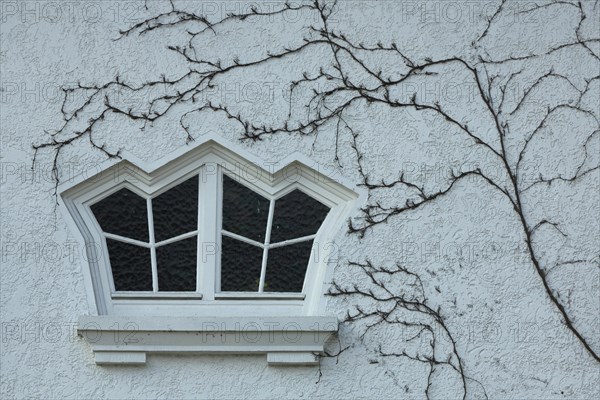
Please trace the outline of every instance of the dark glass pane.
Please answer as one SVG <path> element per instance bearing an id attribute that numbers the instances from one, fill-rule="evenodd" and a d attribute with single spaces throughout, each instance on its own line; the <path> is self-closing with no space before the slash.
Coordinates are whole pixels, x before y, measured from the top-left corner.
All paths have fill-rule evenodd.
<path id="1" fill-rule="evenodd" d="M 106 239 L 114 283 L 116 291 L 152 291 L 152 273 L 150 253 L 150 249 L 109 239 Z"/>
<path id="2" fill-rule="evenodd" d="M 330 209 L 318 201 L 298 190 L 295 190 L 281 198 L 276 200 L 275 205 L 273 224 L 270 243 L 275 243 L 291 239 L 305 236 L 315 234 L 318 230 Z"/>
<path id="3" fill-rule="evenodd" d="M 307 241 L 291 245 L 275 248 L 269 250 L 264 289 L 265 292 L 301 292 L 311 252 L 313 241 Z"/>
<path id="4" fill-rule="evenodd" d="M 197 230 L 198 218 L 198 175 L 191 178 L 152 199 L 152 204 L 154 223 L 155 239 L 157 242 L 177 236 L 188 232 Z"/>
<path id="5" fill-rule="evenodd" d="M 264 242 L 267 221 L 270 201 L 223 174 L 223 229 L 260 242 Z"/>
<path id="6" fill-rule="evenodd" d="M 251 245 L 223 236 L 222 235 L 221 268 L 221 291 L 241 291 L 258 292 L 263 250 L 264 249 Z"/>
<path id="7" fill-rule="evenodd" d="M 156 248 L 159 291 L 196 291 L 196 270 L 197 248 L 197 237 L 193 237 L 188 239 L 183 240 Z"/>
<path id="8" fill-rule="evenodd" d="M 122 189 L 94 204 L 91 207 L 93 213 L 104 232 L 115 234 L 129 238 L 147 242 L 149 237 L 148 234 L 148 220 L 147 215 L 146 200 L 127 189 Z"/>

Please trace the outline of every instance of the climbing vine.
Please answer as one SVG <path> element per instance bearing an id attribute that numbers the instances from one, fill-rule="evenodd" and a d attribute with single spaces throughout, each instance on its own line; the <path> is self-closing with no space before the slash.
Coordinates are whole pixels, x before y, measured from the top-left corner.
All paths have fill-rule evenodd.
<path id="1" fill-rule="evenodd" d="M 245 12 L 232 12 L 216 20 L 169 2 L 169 8 L 120 31 L 116 40 L 151 40 L 153 31 L 180 30 L 187 35 L 187 40 L 168 46 L 170 54 L 186 62 L 187 71 L 181 75 L 133 84 L 118 76 L 105 83 L 80 83 L 63 88 L 62 123 L 41 142 L 34 144 L 34 163 L 40 151 L 52 151 L 54 178 L 58 186 L 60 157 L 66 147 L 83 140 L 108 158 L 120 158 L 120 151 L 97 139 L 95 133 L 111 114 L 134 121 L 143 129 L 168 114 L 177 114 L 184 142 L 194 141 L 193 115 L 205 113 L 221 115 L 239 125 L 240 140 L 259 142 L 270 136 L 287 134 L 314 137 L 322 130 L 333 132 L 332 158 L 341 168 L 340 145 L 341 137 L 349 139 L 360 180 L 359 184 L 369 192 L 369 199 L 357 216 L 348 221 L 348 233 L 363 238 L 379 226 L 400 216 L 426 208 L 464 183 L 481 182 L 497 192 L 510 207 L 520 227 L 528 258 L 546 295 L 568 329 L 593 359 L 600 363 L 599 349 L 595 349 L 567 308 L 559 287 L 554 287 L 549 275 L 552 270 L 577 263 L 598 264 L 598 259 L 568 259 L 549 264 L 541 261 L 545 243 L 537 238 L 541 231 L 567 238 L 567 230 L 550 216 L 540 217 L 527 206 L 545 188 L 558 184 L 577 185 L 596 175 L 600 167 L 591 150 L 600 135 L 600 115 L 584 100 L 597 93 L 600 75 L 573 76 L 556 66 L 556 55 L 578 57 L 598 73 L 600 37 L 588 35 L 586 25 L 598 12 L 598 2 L 568 1 L 533 2 L 519 13 L 529 15 L 558 7 L 573 18 L 571 35 L 535 52 L 513 53 L 503 56 L 491 55 L 486 44 L 511 2 L 502 0 L 469 44 L 469 54 L 440 58 L 403 48 L 399 41 L 364 43 L 352 33 L 337 30 L 331 20 L 338 6 L 335 1 L 314 0 L 310 2 L 285 3 L 266 12 L 254 7 Z M 453 172 L 438 188 L 427 187 L 421 182 L 410 180 L 399 167 L 396 180 L 375 179 L 369 171 L 358 138 L 370 134 L 358 131 L 348 115 L 357 108 L 367 113 L 374 105 L 396 110 L 407 110 L 444 122 L 447 132 L 465 137 L 473 147 L 486 153 L 487 159 L 499 166 L 501 173 L 491 176 L 479 168 Z M 437 368 L 449 367 L 460 377 L 465 398 L 471 384 L 482 385 L 468 373 L 442 310 L 428 299 L 420 275 L 399 264 L 392 266 L 376 266 L 368 260 L 351 261 L 349 268 L 358 268 L 364 280 L 348 286 L 334 282 L 328 296 L 363 299 L 373 304 L 370 309 L 358 306 L 347 313 L 346 322 L 366 321 L 366 331 L 381 324 L 402 325 L 416 329 L 415 338 L 429 337 L 429 353 L 415 353 L 379 346 L 374 350 L 382 357 L 402 357 L 430 366 L 425 393 L 428 397 Z M 305 56 L 318 48 L 330 56 L 318 69 L 297 70 L 297 76 L 289 82 L 288 114 L 278 122 L 266 123 L 254 115 L 247 115 L 210 96 L 210 90 L 236 71 L 267 65 L 272 67 L 286 59 Z M 204 39 L 221 36 L 228 24 L 265 20 L 301 12 L 316 16 L 289 45 L 271 49 L 265 53 L 220 58 L 202 56 Z M 527 176 L 525 168 L 534 148 L 557 120 L 568 116 L 582 121 L 588 131 L 580 141 L 580 156 L 576 168 L 567 174 Z M 433 79 L 448 70 L 461 71 L 474 86 L 476 102 L 482 107 L 484 126 L 471 125 L 441 100 L 431 101 L 416 91 L 407 97 L 398 95 L 400 88 L 405 93 L 415 81 Z M 531 105 L 530 98 L 547 84 L 572 93 L 570 100 Z M 400 187 L 408 194 L 394 205 L 383 205 L 375 199 L 377 193 Z M 135 108 L 121 104 L 110 95 L 116 91 L 144 94 Z M 408 282 L 413 289 L 411 293 L 393 291 L 382 277 Z M 522 123 L 526 107 L 537 107 L 541 115 L 533 122 Z M 440 333 L 452 344 L 443 358 L 437 349 Z M 394 58 L 393 66 L 377 64 L 379 54 Z M 312 93 L 302 104 L 295 103 L 296 91 Z M 517 82 L 521 88 L 516 99 L 507 99 Z M 425 318 L 408 320 L 400 309 Z M 71 102 L 74 93 L 85 100 L 76 105 Z"/>

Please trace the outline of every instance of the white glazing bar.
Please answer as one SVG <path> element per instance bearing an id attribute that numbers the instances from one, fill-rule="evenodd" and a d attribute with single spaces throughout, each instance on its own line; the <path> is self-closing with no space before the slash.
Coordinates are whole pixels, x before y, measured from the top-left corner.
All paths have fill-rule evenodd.
<path id="1" fill-rule="evenodd" d="M 274 211 L 275 201 L 274 199 L 271 199 L 269 209 L 268 219 L 267 223 L 265 239 L 261 269 L 260 279 L 259 284 L 259 288 L 258 292 L 261 293 L 264 291 L 264 287 L 268 254 L 272 225 Z"/>
<path id="2" fill-rule="evenodd" d="M 312 235 L 306 236 L 298 238 L 288 240 L 268 245 L 270 249 L 298 243 L 307 241 L 312 240 L 316 237 L 316 233 Z"/>
<path id="3" fill-rule="evenodd" d="M 152 246 L 148 243 L 139 241 L 134 239 L 128 238 L 122 236 L 104 232 L 103 235 L 104 233 L 105 238 L 114 240 L 143 247 L 148 248 Z"/>
<path id="4" fill-rule="evenodd" d="M 228 231 L 222 229 L 221 232 L 223 235 L 251 245 L 253 245 L 257 247 L 264 248 L 265 246 L 264 244 L 247 238 Z"/>
<path id="5" fill-rule="evenodd" d="M 172 238 L 164 240 L 155 244 L 155 247 L 158 247 L 170 244 L 178 241 L 181 240 L 193 237 L 193 236 L 197 235 L 198 231 L 196 230 L 194 231 L 188 232 Z"/>
<path id="6" fill-rule="evenodd" d="M 152 201 L 151 198 L 147 198 L 147 209 L 148 225 L 150 242 L 151 256 L 152 280 L 153 288 L 153 292 L 158 292 L 159 289 L 158 284 L 158 278 L 157 265 L 156 254 L 155 239 L 153 221 Z"/>

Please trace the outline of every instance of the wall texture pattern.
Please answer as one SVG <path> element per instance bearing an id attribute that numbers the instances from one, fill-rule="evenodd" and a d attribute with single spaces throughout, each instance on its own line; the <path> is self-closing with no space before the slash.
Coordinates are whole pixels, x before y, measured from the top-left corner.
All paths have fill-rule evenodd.
<path id="1" fill-rule="evenodd" d="M 0 274 L 1 398 L 394 398 L 588 399 L 600 396 L 600 168 L 600 5 L 598 1 L 344 1 L 334 2 L 152 1 L 62 1 L 4 1 L 0 6 L 1 262 Z M 326 309 L 344 322 L 319 367 L 270 367 L 258 356 L 151 356 L 145 367 L 98 367 L 86 342 L 74 334 L 78 316 L 89 314 L 82 272 L 87 266 L 85 250 L 78 245 L 56 206 L 55 185 L 95 171 L 107 159 L 117 162 L 122 151 L 150 163 L 206 134 L 218 134 L 271 164 L 297 151 L 315 162 L 313 167 L 344 178 L 369 194 L 334 239 L 338 253 Z"/>

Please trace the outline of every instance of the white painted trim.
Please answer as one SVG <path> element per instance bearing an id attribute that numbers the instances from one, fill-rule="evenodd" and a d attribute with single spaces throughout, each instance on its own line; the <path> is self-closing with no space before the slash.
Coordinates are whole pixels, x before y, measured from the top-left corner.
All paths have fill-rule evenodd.
<path id="1" fill-rule="evenodd" d="M 338 331 L 338 323 L 335 317 L 306 317 L 250 318 L 244 317 L 180 318 L 160 317 L 144 318 L 138 317 L 130 318 L 107 316 L 81 316 L 78 322 L 77 333 L 91 345 L 97 365 L 136 365 L 145 364 L 147 353 L 206 354 L 267 354 L 268 365 L 318 365 L 318 355 L 323 354 L 326 340 Z"/>
<path id="2" fill-rule="evenodd" d="M 153 299 L 157 300 L 176 299 L 202 299 L 202 294 L 195 292 L 136 292 L 132 291 L 128 292 L 118 292 L 118 291 L 112 294 L 112 299 Z"/>
<path id="3" fill-rule="evenodd" d="M 319 364 L 319 358 L 318 354 L 311 352 L 268 352 L 267 355 L 267 361 L 268 365 L 277 366 L 285 366 L 289 365 L 298 366 L 304 365 L 305 366 L 313 366 Z"/>
<path id="4" fill-rule="evenodd" d="M 307 241 L 312 240 L 318 235 L 314 234 L 310 235 L 293 239 L 287 240 L 280 242 L 274 243 L 269 245 L 269 249 L 271 249 L 289 245 L 291 245 Z"/>
<path id="5" fill-rule="evenodd" d="M 199 233 L 196 229 L 195 231 L 188 232 L 168 239 L 158 242 L 155 245 L 156 248 L 166 245 L 174 243 L 178 241 L 187 239 L 195 236 Z"/>
<path id="6" fill-rule="evenodd" d="M 264 316 L 281 317 L 293 315 L 302 316 L 304 301 L 300 298 L 285 299 L 281 298 L 249 298 L 242 301 L 233 298 L 208 300 L 204 296 L 200 299 L 187 298 L 179 299 L 174 298 L 112 299 L 112 316 L 143 316 L 152 317 L 168 315 L 202 318 L 218 315 L 264 317 Z M 218 292 L 215 296 L 219 296 Z"/>
<path id="7" fill-rule="evenodd" d="M 220 259 L 220 252 L 217 243 L 217 232 L 220 227 L 218 222 L 219 206 L 219 198 L 217 194 L 219 191 L 218 166 L 211 166 L 207 164 L 202 167 L 200 178 L 202 189 L 200 193 L 199 203 L 202 210 L 202 218 L 199 222 L 199 229 L 203 251 L 201 251 L 201 261 L 202 285 L 200 289 L 204 294 L 206 300 L 214 300 L 214 294 L 216 290 L 216 264 Z M 214 168 L 214 173 L 209 169 Z"/>
<path id="8" fill-rule="evenodd" d="M 219 293 L 215 293 L 215 299 L 224 299 L 247 300 L 279 299 L 284 300 L 284 299 L 295 300 L 302 300 L 306 297 L 304 293 L 272 292 L 267 293 L 247 292 L 221 292 Z"/>
<path id="9" fill-rule="evenodd" d="M 151 253 L 152 284 L 153 292 L 158 292 L 159 290 L 158 280 L 157 261 L 157 256 L 156 251 L 153 213 L 152 200 L 151 198 L 147 198 L 146 201 L 148 223 L 149 237 L 149 241 Z"/>
<path id="10" fill-rule="evenodd" d="M 202 229 L 204 225 L 202 224 L 205 207 L 198 207 L 197 216 L 197 255 L 196 262 L 197 266 L 196 271 L 196 291 L 201 293 L 203 282 L 204 282 L 202 256 L 203 258 L 203 231 Z M 200 175 L 198 178 L 198 201 L 200 202 L 202 198 L 201 196 L 203 192 L 203 186 L 201 182 Z"/>
<path id="11" fill-rule="evenodd" d="M 102 175 L 122 163 L 121 172 L 128 165 L 132 167 L 132 172 L 142 174 L 151 174 L 160 169 L 167 169 L 174 160 L 192 158 L 196 154 L 209 147 L 219 147 L 236 154 L 247 162 L 260 166 L 273 166 L 272 171 L 274 175 L 279 174 L 295 163 L 299 163 L 315 171 L 317 176 L 324 178 L 331 182 L 331 185 L 323 180 L 326 186 L 344 185 L 347 189 L 356 185 L 344 177 L 338 175 L 336 170 L 330 170 L 323 168 L 302 153 L 295 152 L 284 158 L 275 162 L 261 159 L 244 148 L 223 138 L 218 133 L 209 133 L 197 139 L 193 142 L 174 151 L 157 160 L 150 162 L 140 159 L 126 150 L 121 153 L 122 160 L 109 159 L 99 164 L 95 174 L 90 175 L 88 171 L 82 173 L 60 183 L 58 189 L 59 193 L 63 193 L 72 189 L 87 181 L 98 179 L 98 175 Z M 360 189 L 356 190 L 362 199 L 366 197 L 366 191 Z"/>
<path id="12" fill-rule="evenodd" d="M 326 171 L 310 168 L 314 163 L 305 157 L 295 154 L 276 164 L 271 174 L 260 166 L 268 165 L 246 151 L 216 136 L 202 138 L 195 146 L 181 149 L 154 163 L 148 164 L 124 155 L 125 159 L 117 163 L 104 163 L 97 174 L 89 179 L 78 177 L 59 185 L 60 205 L 76 238 L 87 251 L 89 264 L 83 269 L 91 314 L 200 316 L 215 315 L 323 315 L 325 311 L 324 285 L 332 270 L 332 265 L 328 265 L 328 256 L 336 250 L 329 248 L 336 234 L 341 234 L 346 221 L 352 210 L 356 209 L 357 198 L 363 199 L 366 193 L 353 191 L 339 183 Z M 220 212 L 222 200 L 220 173 L 244 178 L 244 169 L 239 166 L 251 163 L 259 173 L 253 180 L 240 182 L 272 201 L 296 189 L 331 207 L 323 225 L 313 239 L 319 254 L 311 256 L 302 293 L 304 299 L 281 299 L 273 297 L 258 297 L 243 302 L 218 293 L 220 286 L 219 278 L 220 256 L 203 250 L 203 245 L 210 244 L 216 249 L 221 247 L 221 225 Z M 199 198 L 198 251 L 197 292 L 202 294 L 202 299 L 163 300 L 161 292 L 156 292 L 156 298 L 140 298 L 130 299 L 114 297 L 115 289 L 110 270 L 105 238 L 90 209 L 90 205 L 122 188 L 126 188 L 149 200 L 195 174 L 199 174 Z M 306 237 L 268 245 L 268 247 L 276 247 L 310 238 Z M 287 168 L 301 172 L 296 177 Z M 144 246 L 156 247 L 168 241 Z M 169 239 L 171 243 L 182 236 Z M 197 233 L 189 232 L 190 237 Z"/>
<path id="13" fill-rule="evenodd" d="M 107 232 L 103 232 L 104 237 L 110 239 L 121 242 L 131 244 L 150 249 L 152 247 L 150 243 L 143 242 L 138 240 L 125 237 L 119 235 L 113 234 Z"/>
<path id="14" fill-rule="evenodd" d="M 222 175 L 223 173 L 221 165 L 217 169 L 218 177 L 215 184 L 216 195 L 215 212 L 217 217 L 216 224 L 216 232 L 214 232 L 213 240 L 216 244 L 217 249 L 222 249 L 222 213 L 221 211 L 223 207 L 223 184 Z M 213 299 L 215 295 L 221 291 L 221 257 L 216 257 L 214 271 L 215 271 L 213 291 Z"/>
<path id="15" fill-rule="evenodd" d="M 264 244 L 245 237 L 228 231 L 224 229 L 221 229 L 222 236 L 223 235 L 233 239 L 261 248 L 265 248 Z"/>
<path id="16" fill-rule="evenodd" d="M 275 201 L 276 200 L 272 199 L 270 201 L 267 222 L 265 237 L 265 241 L 263 250 L 263 254 L 261 267 L 258 292 L 263 294 L 265 281 L 269 247 L 271 234 L 274 215 Z"/>
<path id="17" fill-rule="evenodd" d="M 97 365 L 145 365 L 146 361 L 146 352 L 137 352 L 115 351 L 95 351 L 94 354 L 94 360 Z"/>

